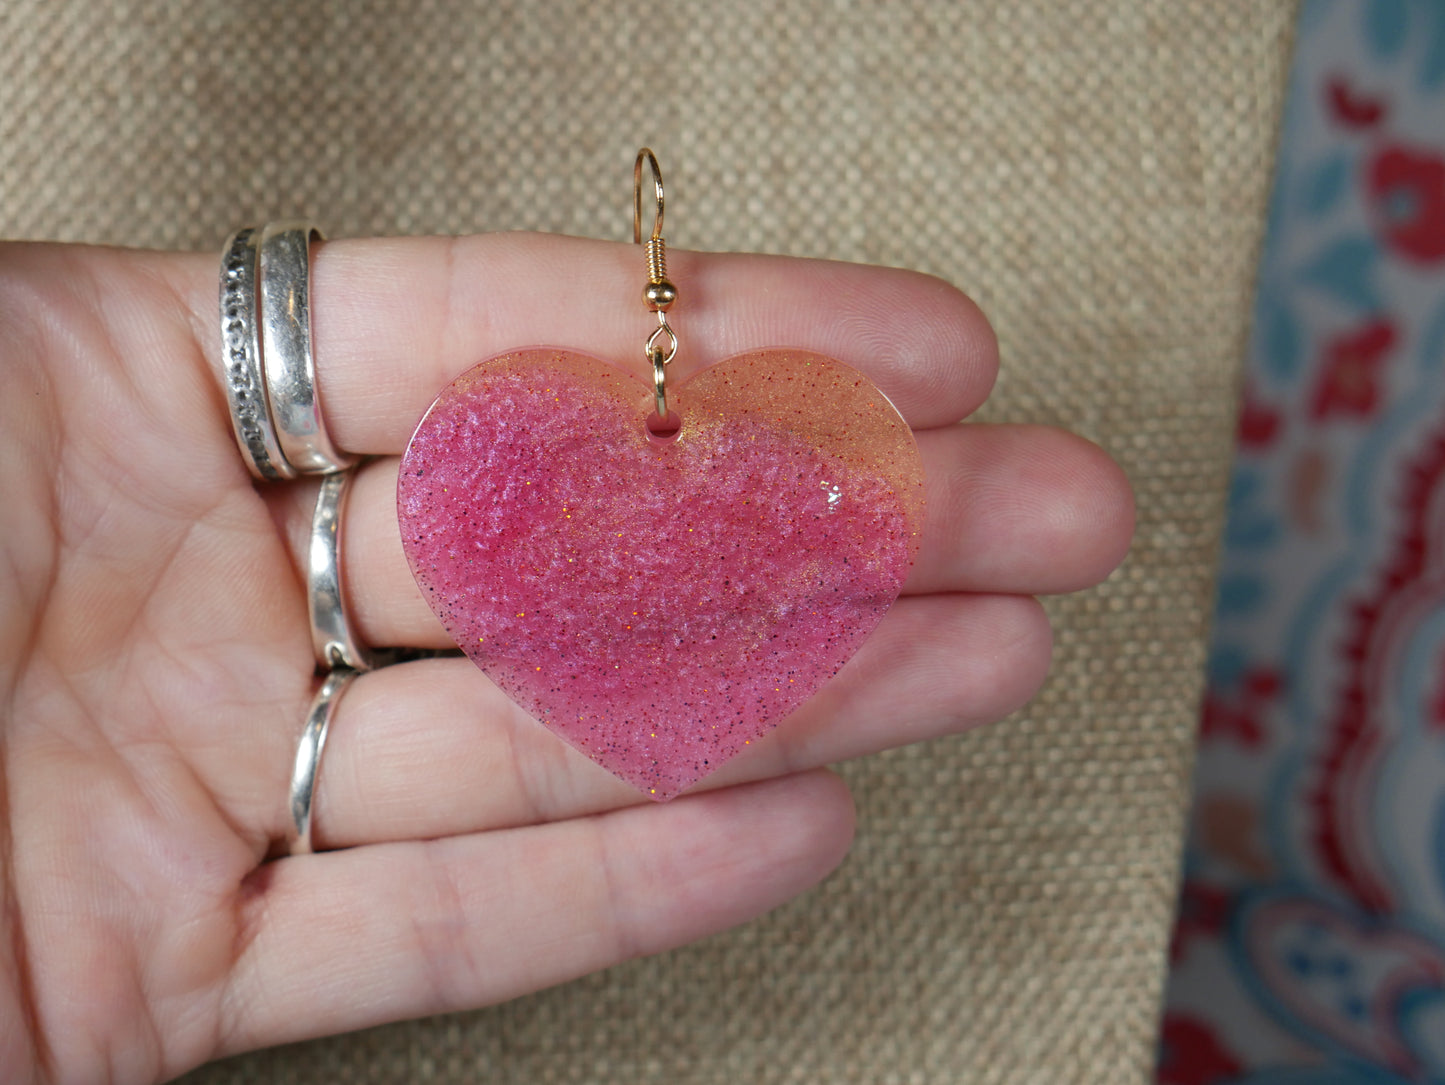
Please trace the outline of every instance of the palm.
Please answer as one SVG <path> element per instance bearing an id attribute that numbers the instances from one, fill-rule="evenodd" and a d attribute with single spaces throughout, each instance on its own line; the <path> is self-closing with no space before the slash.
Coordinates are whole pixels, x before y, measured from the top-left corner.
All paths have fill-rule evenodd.
<path id="1" fill-rule="evenodd" d="M 10 819 L 11 946 L 27 956 L 7 967 L 5 1080 L 22 1080 L 26 1058 L 62 1079 L 86 1079 L 113 1060 L 128 1080 L 148 1080 L 200 1060 L 215 1049 L 227 977 L 244 947 L 238 891 L 266 852 L 275 814 L 245 783 L 276 775 L 275 746 L 257 737 L 304 702 L 309 684 L 304 602 L 264 503 L 224 453 L 224 434 L 205 424 L 212 397 L 193 337 L 160 283 L 114 258 L 22 249 L 10 262 L 28 287 L 23 313 L 6 306 L 10 395 L 5 428 L 30 454 L 4 456 L 9 568 L 4 616 L 11 699 L 4 738 Z"/>
<path id="2" fill-rule="evenodd" d="M 728 342 L 743 313 L 786 345 L 812 346 L 848 359 L 906 321 L 918 355 L 890 360 L 877 378 L 920 432 L 930 476 L 930 532 L 906 596 L 847 671 L 755 751 L 722 771 L 712 791 L 662 807 L 634 807 L 631 792 L 519 716 L 465 660 L 411 663 L 361 678 L 339 713 L 316 810 L 321 843 L 350 850 L 267 863 L 286 826 L 285 778 L 314 681 L 304 598 L 293 555 L 311 490 L 301 484 L 257 490 L 240 465 L 211 366 L 212 261 L 18 246 L 6 255 L 0 302 L 8 394 L 0 405 L 0 493 L 5 501 L 0 618 L 5 709 L 0 740 L 8 814 L 0 903 L 0 1075 L 4 1080 L 155 1081 L 227 1052 L 406 1016 L 482 1004 L 699 936 L 762 911 L 813 883 L 843 855 L 851 823 L 846 792 L 815 765 L 954 729 L 1006 712 L 1032 691 L 1047 659 L 1047 631 L 1026 592 L 1071 589 L 1107 573 L 1128 537 L 1128 493 L 1111 465 L 1088 446 L 1053 432 L 952 428 L 992 380 L 987 327 L 946 287 L 892 313 L 879 301 L 921 281 L 894 273 L 748 258 L 707 258 L 713 279 L 747 282 L 691 316 L 713 345 L 706 361 L 761 342 Z M 629 358 L 637 315 L 595 284 L 631 281 L 631 252 L 557 239 L 502 237 L 457 244 L 420 242 L 327 247 L 315 273 L 318 351 L 332 430 L 347 448 L 394 455 L 430 395 L 464 364 L 505 347 L 550 340 Z M 444 644 L 444 637 L 407 578 L 388 509 L 393 461 L 377 460 L 357 479 L 346 579 L 363 632 L 373 643 Z M 522 259 L 577 267 L 579 305 L 559 323 L 506 269 Z M 778 268 L 802 302 L 782 305 L 761 281 Z M 729 846 L 751 824 L 770 828 L 745 854 Z M 851 304 L 876 326 L 830 320 L 830 308 Z"/>

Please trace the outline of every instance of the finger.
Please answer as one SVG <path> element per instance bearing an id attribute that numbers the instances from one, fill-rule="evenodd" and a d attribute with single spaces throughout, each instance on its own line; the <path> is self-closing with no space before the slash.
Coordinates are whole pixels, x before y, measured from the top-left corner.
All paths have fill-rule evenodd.
<path id="1" fill-rule="evenodd" d="M 563 819 L 643 801 L 637 792 L 555 737 L 517 707 L 466 659 L 421 661 L 361 676 L 341 703 L 332 726 L 316 798 L 313 832 L 322 847 L 422 838 Z M 1048 621 L 1035 600 L 1010 596 L 950 596 L 901 600 L 853 659 L 818 694 L 702 785 L 712 787 L 807 769 L 950 733 L 1003 717 L 1031 697 L 1043 680 L 1051 654 Z M 271 821 L 279 828 L 286 817 L 279 788 Z"/>
<path id="2" fill-rule="evenodd" d="M 1133 536 L 1135 512 L 1131 487 L 1121 468 L 1099 446 L 1061 429 L 1030 425 L 968 425 L 919 434 L 925 459 L 927 519 L 919 556 L 904 588 L 905 593 L 980 591 L 1035 595 L 1071 592 L 1092 586 L 1107 577 L 1122 562 Z"/>
<path id="3" fill-rule="evenodd" d="M 1127 479 L 1108 456 L 1091 443 L 1056 429 L 1028 426 L 953 426 L 918 434 L 925 467 L 927 519 L 917 560 L 904 587 L 904 593 L 965 592 L 1040 594 L 1078 590 L 1104 578 L 1123 557 L 1133 529 L 1133 506 Z M 395 507 L 396 460 L 368 464 L 355 480 L 344 527 L 345 549 L 343 575 L 352 619 L 366 644 L 444 647 L 453 644 L 415 585 L 402 548 Z M 315 485 L 278 491 L 293 553 L 299 562 L 308 544 Z"/>
<path id="4" fill-rule="evenodd" d="M 267 864 L 253 878 L 243 903 L 243 925 L 250 937 L 236 967 L 226 1001 L 230 1014 L 220 1054 L 497 1002 L 620 962 L 683 944 L 753 918 L 813 885 L 842 860 L 852 836 L 852 802 L 840 781 L 821 772 L 598 817 L 421 843 L 388 844 Z"/>
<path id="5" fill-rule="evenodd" d="M 398 454 L 433 397 L 465 368 L 503 350 L 535 345 L 566 346 L 631 365 L 644 376 L 643 340 L 654 325 L 640 298 L 646 275 L 637 246 L 518 232 L 461 238 L 407 238 L 333 242 L 318 246 L 311 283 L 315 358 L 328 428 L 342 448 L 372 454 Z M 942 280 L 907 271 L 783 257 L 677 252 L 669 255 L 680 298 L 669 314 L 684 344 L 674 367 L 679 377 L 735 353 L 772 346 L 812 349 L 837 358 L 868 373 L 916 428 L 955 422 L 983 402 L 996 376 L 997 354 L 993 332 L 975 305 Z M 219 358 L 214 261 L 189 255 L 174 264 L 175 287 L 187 297 L 197 338 L 206 358 Z"/>

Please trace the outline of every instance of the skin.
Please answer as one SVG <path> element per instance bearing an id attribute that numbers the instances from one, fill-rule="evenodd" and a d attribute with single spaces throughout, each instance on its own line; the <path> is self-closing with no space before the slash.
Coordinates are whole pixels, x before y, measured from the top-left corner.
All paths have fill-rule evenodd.
<path id="1" fill-rule="evenodd" d="M 655 807 L 522 716 L 464 659 L 423 660 L 363 676 L 340 703 L 314 812 L 321 855 L 278 859 L 288 826 L 285 783 L 315 679 L 298 561 L 316 484 L 253 485 L 233 443 L 220 382 L 214 257 L 13 244 L 0 253 L 0 523 L 0 1066 L 4 1082 L 153 1082 L 246 1049 L 498 1001 L 745 922 L 817 883 L 844 857 L 854 829 L 850 798 L 826 763 L 963 730 L 1007 714 L 1030 698 L 1047 672 L 1050 632 L 1034 594 L 1077 590 L 1103 579 L 1124 556 L 1134 517 L 1124 476 L 1099 448 L 1052 428 L 954 425 L 984 402 L 996 374 L 996 341 L 977 307 L 946 283 L 907 272 L 758 256 L 673 253 L 679 375 L 742 350 L 786 345 L 825 352 L 868 372 L 917 430 L 928 473 L 929 514 L 921 555 L 901 599 L 860 653 L 815 699 L 692 794 Z M 334 243 L 319 248 L 312 281 L 317 361 L 330 431 L 341 447 L 382 457 L 364 467 L 351 497 L 344 576 L 354 617 L 369 644 L 446 645 L 403 560 L 393 506 L 396 457 L 433 395 L 468 364 L 503 350 L 546 342 L 641 364 L 641 258 L 632 247 L 530 234 Z"/>

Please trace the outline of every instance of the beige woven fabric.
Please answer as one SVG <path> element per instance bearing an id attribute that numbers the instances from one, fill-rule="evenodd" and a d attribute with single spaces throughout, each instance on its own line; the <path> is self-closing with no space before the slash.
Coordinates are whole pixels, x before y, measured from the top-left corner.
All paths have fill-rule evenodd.
<path id="1" fill-rule="evenodd" d="M 1103 589 L 1059 603 L 1056 677 L 1028 711 L 988 731 L 848 766 L 860 805 L 860 839 L 841 873 L 802 900 L 741 931 L 498 1008 L 245 1057 L 196 1072 L 193 1085 L 251 1082 L 728 1083 L 839 1082 L 1108 1083 L 1146 1079 L 1171 905 L 1232 409 L 1232 382 L 1243 337 L 1292 18 L 1288 0 L 814 0 L 750 0 L 702 5 L 596 2 L 3 0 L 0 9 L 0 230 L 9 235 L 214 249 L 234 224 L 305 212 L 339 235 L 530 228 L 621 238 L 628 233 L 631 153 L 644 141 L 658 150 L 669 179 L 669 239 L 675 246 L 770 250 L 912 266 L 951 278 L 981 301 L 1000 332 L 1005 370 L 988 417 L 1062 422 L 1099 440 L 1124 462 L 1139 490 L 1140 526 L 1132 561 Z"/>

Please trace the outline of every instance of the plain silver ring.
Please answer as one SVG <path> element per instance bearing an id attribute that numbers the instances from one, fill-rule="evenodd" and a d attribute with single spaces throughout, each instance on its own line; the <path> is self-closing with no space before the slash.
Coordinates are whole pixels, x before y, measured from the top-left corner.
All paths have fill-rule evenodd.
<path id="1" fill-rule="evenodd" d="M 234 434 L 248 470 L 258 479 L 272 481 L 294 478 L 296 473 L 282 451 L 274 423 L 263 365 L 262 345 L 257 313 L 258 231 L 247 227 L 230 236 L 223 250 L 219 289 L 222 362 L 228 406 Z"/>
<path id="2" fill-rule="evenodd" d="M 357 676 L 357 672 L 344 668 L 331 671 L 313 700 L 297 749 L 290 786 L 289 805 L 294 834 L 289 849 L 292 856 L 312 853 L 313 803 L 322 756 L 326 743 L 330 724 L 340 699 Z"/>
<path id="3" fill-rule="evenodd" d="M 323 237 L 318 229 L 305 221 L 270 222 L 260 232 L 257 286 L 261 321 L 263 366 L 272 418 L 282 453 L 297 474 L 327 474 L 344 470 L 355 464 L 357 458 L 337 451 L 325 427 L 317 382 L 312 341 L 309 289 L 311 240 Z"/>
<path id="4" fill-rule="evenodd" d="M 314 652 L 318 663 L 325 668 L 345 667 L 361 673 L 389 661 L 383 653 L 373 653 L 355 636 L 347 615 L 341 580 L 343 550 L 342 527 L 355 470 L 348 470 L 322 479 L 315 505 L 307 553 L 308 608 Z"/>

